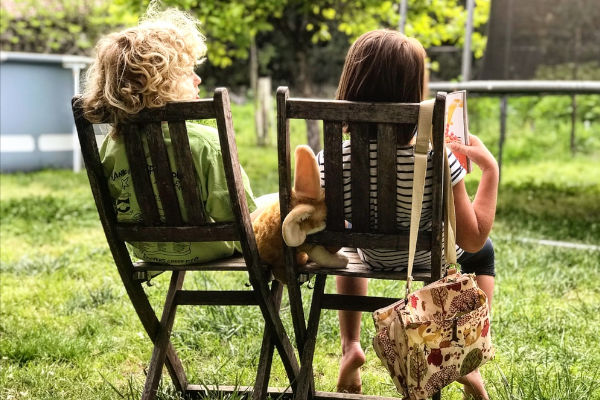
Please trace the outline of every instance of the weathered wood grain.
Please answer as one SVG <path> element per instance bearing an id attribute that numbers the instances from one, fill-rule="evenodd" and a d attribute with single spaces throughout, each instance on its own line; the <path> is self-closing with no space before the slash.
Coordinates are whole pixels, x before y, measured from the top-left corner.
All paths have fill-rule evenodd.
<path id="1" fill-rule="evenodd" d="M 377 132 L 377 210 L 378 232 L 385 233 L 391 233 L 396 231 L 396 198 L 397 176 L 396 166 L 397 150 L 397 137 L 395 133 L 395 126 L 391 124 L 378 124 Z"/>
<path id="2" fill-rule="evenodd" d="M 324 175 L 326 184 L 325 189 L 325 198 L 327 209 L 327 229 L 331 231 L 342 231 L 344 228 L 344 199 L 343 182 L 339 178 L 343 173 L 342 136 L 342 123 L 337 121 L 324 121 Z"/>
<path id="3" fill-rule="evenodd" d="M 326 100 L 308 99 L 290 98 L 286 106 L 286 112 L 287 118 L 296 119 L 308 119 L 352 122 L 353 121 L 362 122 L 385 123 L 417 123 L 419 104 L 406 104 L 402 106 L 402 112 L 398 112 L 400 103 L 365 103 L 337 100 Z"/>
<path id="4" fill-rule="evenodd" d="M 143 223 L 148 226 L 156 225 L 160 224 L 160 218 L 152 185 L 150 175 L 151 172 L 146 159 L 142 138 L 137 124 L 127 124 L 122 128 L 122 133 L 129 165 L 131 177 L 138 204 L 142 213 Z"/>
<path id="5" fill-rule="evenodd" d="M 187 222 L 192 225 L 204 224 L 207 220 L 203 200 L 198 186 L 197 173 L 191 151 L 185 121 L 168 121 L 169 131 L 176 165 L 187 216 Z"/>
<path id="6" fill-rule="evenodd" d="M 182 218 L 173 178 L 173 174 L 170 167 L 169 158 L 162 131 L 160 121 L 154 123 L 140 124 L 140 132 L 146 132 L 147 142 L 152 164 L 156 166 L 153 170 L 163 211 L 167 225 L 176 226 L 182 224 Z"/>

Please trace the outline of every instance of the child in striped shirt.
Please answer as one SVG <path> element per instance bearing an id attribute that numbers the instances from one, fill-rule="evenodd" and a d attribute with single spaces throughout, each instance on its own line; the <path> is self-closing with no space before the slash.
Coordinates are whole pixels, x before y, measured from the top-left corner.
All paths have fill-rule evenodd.
<path id="1" fill-rule="evenodd" d="M 494 249 L 488 237 L 495 215 L 499 171 L 493 156 L 476 136 L 470 135 L 470 145 L 449 144 L 448 160 L 450 165 L 457 225 L 456 230 L 457 255 L 463 272 L 475 273 L 478 284 L 485 292 L 491 306 L 494 284 Z M 417 40 L 392 30 L 376 30 L 362 34 L 348 51 L 336 95 L 336 99 L 354 101 L 420 103 L 426 94 L 425 50 Z M 338 391 L 361 393 L 360 368 L 365 361 L 365 356 L 360 344 L 360 332 L 361 312 L 339 311 L 342 354 L 337 386 Z M 411 143 L 416 129 L 414 125 L 398 126 L 399 144 L 397 151 L 397 225 L 409 229 L 410 217 L 414 155 Z M 407 252 L 382 249 L 358 249 L 361 259 L 374 270 L 396 270 L 406 268 Z M 471 201 L 466 191 L 464 179 L 466 173 L 451 151 L 467 155 L 482 171 L 482 176 L 475 198 Z M 337 276 L 336 283 L 338 294 L 367 295 L 368 279 Z M 465 385 L 465 395 L 479 399 L 488 398 L 479 369 L 458 380 Z M 431 226 L 431 174 L 427 173 L 420 229 Z M 351 184 L 350 165 L 350 141 L 345 141 L 343 145 L 345 180 L 345 192 L 349 193 Z M 429 264 L 429 252 L 416 252 L 415 267 Z M 377 145 L 373 142 L 370 146 L 371 166 L 376 165 Z M 344 203 L 345 217 L 351 222 L 351 205 L 349 199 Z M 324 161 L 322 151 L 316 156 L 322 171 Z M 374 195 L 371 205 L 371 213 L 376 214 L 377 206 Z M 376 187 L 376 176 L 370 178 L 370 187 Z M 322 173 L 322 185 L 326 184 Z M 429 161 L 428 172 L 432 168 Z"/>

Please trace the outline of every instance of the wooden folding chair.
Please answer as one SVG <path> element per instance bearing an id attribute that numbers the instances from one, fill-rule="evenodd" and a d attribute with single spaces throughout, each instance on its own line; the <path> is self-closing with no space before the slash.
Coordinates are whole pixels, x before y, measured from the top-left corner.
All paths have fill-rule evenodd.
<path id="1" fill-rule="evenodd" d="M 79 96 L 73 98 L 73 111 L 84 161 L 99 214 L 114 260 L 128 295 L 154 347 L 142 398 L 154 399 L 164 363 L 176 389 L 185 395 L 204 392 L 204 386 L 188 384 L 182 364 L 170 340 L 176 310 L 178 305 L 258 305 L 265 320 L 265 327 L 257 375 L 252 396 L 258 399 L 266 397 L 274 346 L 278 350 L 290 383 L 294 387 L 299 368 L 295 353 L 278 314 L 282 287 L 276 280 L 269 286 L 270 275 L 259 259 L 242 181 L 232 122 L 228 93 L 224 88 L 216 89 L 213 99 L 171 103 L 162 108 L 144 110 L 133 117 L 124 127 L 124 137 L 134 188 L 144 219 L 134 224 L 117 223 L 115 210 L 99 155 L 93 125 L 84 118 Z M 216 119 L 229 193 L 235 220 L 224 223 L 212 223 L 206 214 L 197 184 L 195 169 L 188 139 L 185 120 Z M 240 240 L 244 257 L 235 257 L 198 265 L 170 265 L 132 261 L 124 242 L 192 242 Z M 253 290 L 206 291 L 182 290 L 185 273 L 189 271 L 210 271 L 240 271 L 247 273 Z M 162 315 L 159 321 L 138 278 L 147 279 L 148 271 L 168 271 L 172 273 Z M 177 172 L 180 179 L 187 218 L 183 218 L 178 202 L 161 125 L 164 120 L 168 122 Z M 157 193 L 153 192 L 142 139 L 145 134 L 157 184 Z M 159 196 L 165 218 L 160 217 L 157 205 Z"/>
<path id="2" fill-rule="evenodd" d="M 342 247 L 350 262 L 346 269 L 323 268 L 311 263 L 305 266 L 295 266 L 294 249 L 286 248 L 286 266 L 288 277 L 288 289 L 297 345 L 300 351 L 301 369 L 295 394 L 296 399 L 319 398 L 339 398 L 340 394 L 315 392 L 312 365 L 321 310 L 326 309 L 360 311 L 372 311 L 390 304 L 399 298 L 325 294 L 325 284 L 328 275 L 340 275 L 378 279 L 406 280 L 406 272 L 376 272 L 364 266 L 354 248 L 363 248 L 408 250 L 409 232 L 397 229 L 396 221 L 397 124 L 414 124 L 418 122 L 419 104 L 375 103 L 289 98 L 288 88 L 280 87 L 277 92 L 279 171 L 282 221 L 289 211 L 291 183 L 289 119 L 323 120 L 324 129 L 324 149 L 325 199 L 328 211 L 326 230 L 307 237 L 307 242 Z M 438 93 L 435 102 L 433 118 L 433 169 L 432 173 L 433 195 L 431 231 L 420 231 L 417 241 L 417 250 L 431 251 L 431 269 L 413 272 L 414 279 L 429 282 L 439 279 L 442 271 L 443 171 L 443 134 L 445 93 Z M 351 134 L 351 180 L 352 228 L 346 229 L 344 223 L 344 187 L 342 137 L 344 123 Z M 377 142 L 377 230 L 371 220 L 370 177 L 369 142 Z M 304 315 L 298 277 L 302 274 L 316 274 L 314 289 L 307 325 Z M 353 398 L 361 396 L 345 394 L 343 398 Z"/>

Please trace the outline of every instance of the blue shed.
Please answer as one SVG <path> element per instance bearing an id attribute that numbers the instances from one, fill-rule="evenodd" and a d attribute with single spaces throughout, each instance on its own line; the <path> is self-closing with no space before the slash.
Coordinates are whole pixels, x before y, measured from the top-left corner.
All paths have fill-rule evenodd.
<path id="1" fill-rule="evenodd" d="M 46 168 L 73 168 L 79 171 L 80 163 L 78 144 L 74 135 L 74 124 L 70 104 L 72 96 L 79 91 L 80 72 L 92 62 L 91 58 L 79 56 L 8 52 L 0 52 L 0 168 L 1 172 L 28 171 Z M 74 143 L 78 151 L 73 152 Z"/>

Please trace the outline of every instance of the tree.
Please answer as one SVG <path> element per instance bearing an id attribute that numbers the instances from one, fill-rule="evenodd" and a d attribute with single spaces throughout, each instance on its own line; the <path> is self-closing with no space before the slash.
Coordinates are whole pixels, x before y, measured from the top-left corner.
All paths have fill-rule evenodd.
<path id="1" fill-rule="evenodd" d="M 0 23 L 0 45 L 2 50 L 47 53 L 74 54 L 90 54 L 93 47 L 98 38 L 109 31 L 117 28 L 135 23 L 137 17 L 127 13 L 118 5 L 108 0 L 96 0 L 83 2 L 78 0 L 6 0 L 2 1 Z"/>
<path id="2" fill-rule="evenodd" d="M 193 12 L 201 20 L 209 42 L 208 61 L 212 66 L 220 68 L 230 67 L 238 60 L 248 60 L 250 53 L 259 55 L 250 58 L 248 81 L 255 82 L 259 64 L 268 74 L 271 67 L 267 53 L 285 54 L 287 62 L 279 62 L 287 81 L 303 96 L 310 97 L 315 95 L 315 73 L 310 67 L 310 58 L 342 34 L 346 40 L 346 45 L 336 50 L 336 57 L 342 57 L 350 43 L 363 32 L 378 28 L 396 28 L 399 20 L 399 1 L 361 0 L 322 0 L 316 3 L 306 0 L 240 0 L 233 2 L 226 0 L 163 0 L 164 6 L 173 6 Z M 124 25 L 132 25 L 147 7 L 149 0 L 92 0 L 84 2 L 75 0 L 6 0 L 2 4 L 0 24 L 0 42 L 3 50 L 46 52 L 74 54 L 88 54 L 100 35 Z M 443 44 L 462 45 L 466 15 L 462 0 L 410 0 L 408 4 L 406 33 L 419 39 L 426 48 Z M 475 29 L 486 24 L 491 0 L 478 0 L 474 18 Z M 315 151 L 320 147 L 318 126 L 313 121 L 307 121 L 308 142 Z M 475 30 L 471 43 L 476 58 L 482 57 L 486 38 Z M 434 61 L 431 69 L 439 68 Z"/>
<path id="3" fill-rule="evenodd" d="M 316 3 L 305 0 L 240 0 L 233 2 L 226 0 L 163 0 L 165 6 L 176 6 L 194 13 L 202 22 L 209 42 L 208 59 L 212 65 L 223 67 L 231 66 L 235 59 L 248 59 L 251 47 L 260 33 L 263 43 L 278 44 L 276 51 L 288 54 L 293 62 L 288 64 L 287 78 L 302 96 L 314 96 L 313 73 L 309 67 L 309 55 L 332 39 L 332 33 L 340 32 L 347 37 L 349 43 L 362 33 L 377 28 L 395 28 L 399 22 L 398 2 L 374 0 L 323 0 Z M 462 0 L 411 0 L 408 5 L 406 33 L 419 39 L 425 47 L 450 43 L 462 44 L 466 14 Z M 490 0 L 478 0 L 474 21 L 476 29 L 487 21 Z M 145 9 L 150 0 L 117 0 L 119 4 L 125 5 L 133 12 L 141 14 Z M 318 127 L 313 123 L 307 122 L 308 143 L 316 150 L 319 146 Z M 472 46 L 476 56 L 481 56 L 486 42 L 481 34 L 475 33 Z M 258 47 L 259 58 L 261 51 Z"/>
<path id="4" fill-rule="evenodd" d="M 282 36 L 287 45 L 283 47 L 293 51 L 294 67 L 290 72 L 296 87 L 302 95 L 310 97 L 314 94 L 313 77 L 308 66 L 308 55 L 318 46 L 332 39 L 332 30 L 342 31 L 351 42 L 362 33 L 376 28 L 395 28 L 400 20 L 396 5 L 393 1 L 353 0 L 333 0 L 319 1 L 318 5 L 302 0 L 287 0 L 282 7 L 282 11 L 267 20 L 274 28 L 270 33 Z M 430 1 L 418 0 L 409 3 L 408 21 L 405 32 L 410 36 L 415 36 L 427 47 L 448 42 L 462 42 L 466 17 L 465 7 L 456 0 L 434 0 Z M 319 146 L 319 133 L 317 124 L 307 121 L 308 144 L 316 151 Z M 480 0 L 481 6 L 473 19 L 476 28 L 486 21 L 489 10 L 489 0 Z M 483 54 L 485 43 L 481 38 L 481 34 L 475 33 L 473 39 L 473 48 L 479 57 Z"/>

